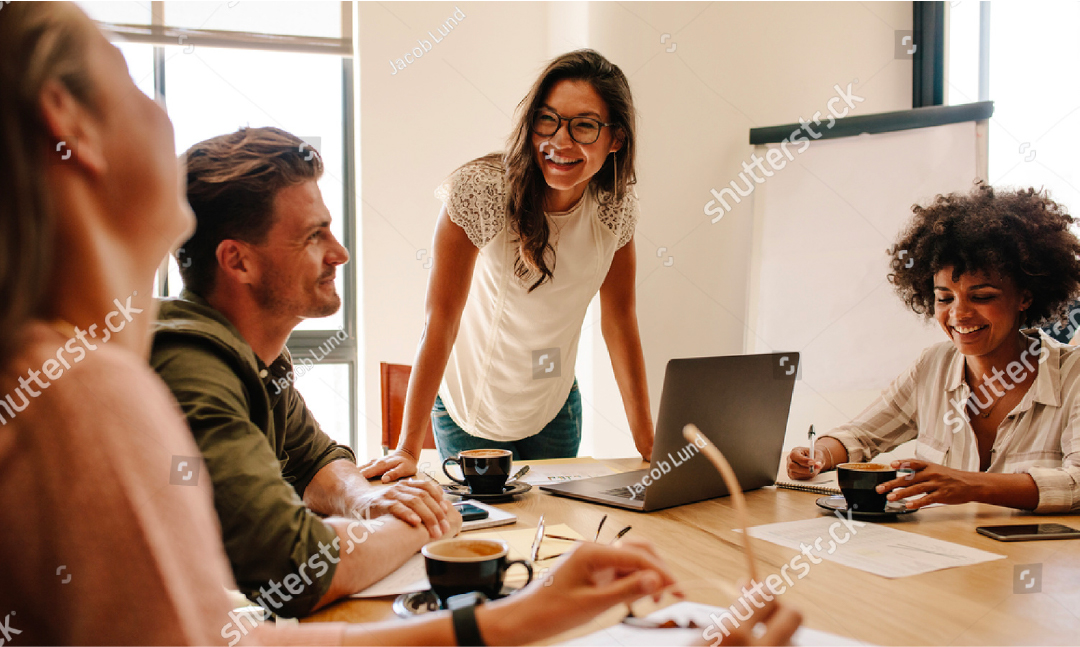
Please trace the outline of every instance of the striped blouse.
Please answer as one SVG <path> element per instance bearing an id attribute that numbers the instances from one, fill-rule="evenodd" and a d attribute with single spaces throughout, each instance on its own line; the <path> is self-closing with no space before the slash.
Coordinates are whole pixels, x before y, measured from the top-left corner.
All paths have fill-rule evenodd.
<path id="1" fill-rule="evenodd" d="M 1020 360 L 1012 363 L 997 378 L 998 393 L 1024 379 L 1025 371 L 1037 370 L 1037 377 L 1021 401 L 999 424 L 987 473 L 1029 473 L 1040 491 L 1037 513 L 1056 513 L 1080 511 L 1080 347 L 1063 345 L 1037 330 L 1025 330 L 1029 343 Z M 850 422 L 827 433 L 845 445 L 851 462 L 864 461 L 916 438 L 916 459 L 966 471 L 981 471 L 976 438 L 965 412 L 972 391 L 964 378 L 964 358 L 949 341 L 925 349 L 918 360 L 886 388 L 879 398 Z M 987 393 L 979 390 L 972 402 L 987 401 Z"/>

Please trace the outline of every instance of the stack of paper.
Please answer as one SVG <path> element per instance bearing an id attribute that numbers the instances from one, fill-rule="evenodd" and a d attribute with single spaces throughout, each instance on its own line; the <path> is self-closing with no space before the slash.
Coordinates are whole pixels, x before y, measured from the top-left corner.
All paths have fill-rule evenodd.
<path id="1" fill-rule="evenodd" d="M 833 516 L 825 516 L 812 519 L 757 526 L 749 529 L 750 536 L 800 551 L 804 545 L 815 558 L 825 559 L 888 578 L 896 578 L 921 574 L 947 568 L 970 565 L 1004 558 L 1005 556 L 888 527 L 839 517 L 839 513 Z"/>

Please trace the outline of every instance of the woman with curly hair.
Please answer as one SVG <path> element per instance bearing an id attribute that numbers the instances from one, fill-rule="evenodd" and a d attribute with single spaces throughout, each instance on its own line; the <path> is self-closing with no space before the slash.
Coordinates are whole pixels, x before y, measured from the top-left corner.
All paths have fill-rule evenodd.
<path id="1" fill-rule="evenodd" d="M 905 504 L 914 509 L 933 503 L 955 504 L 973 501 L 1045 513 L 1080 511 L 1080 349 L 1059 343 L 1032 327 L 1062 318 L 1071 299 L 1080 291 L 1080 240 L 1068 230 L 1074 219 L 1045 193 L 1032 189 L 999 191 L 981 185 L 971 193 L 940 196 L 929 207 L 914 207 L 914 219 L 892 250 L 890 282 L 912 311 L 937 321 L 949 341 L 930 347 L 857 418 L 829 432 L 816 444 L 814 457 L 805 446 L 793 449 L 786 465 L 791 478 L 804 479 L 845 462 L 864 461 L 916 438 L 916 461 L 893 462 L 916 471 L 878 486 L 893 501 L 920 494 L 926 495 Z"/>

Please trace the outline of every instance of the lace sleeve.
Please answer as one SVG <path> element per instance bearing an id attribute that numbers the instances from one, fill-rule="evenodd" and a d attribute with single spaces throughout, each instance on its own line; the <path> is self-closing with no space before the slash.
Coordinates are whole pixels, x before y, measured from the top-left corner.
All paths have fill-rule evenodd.
<path id="1" fill-rule="evenodd" d="M 502 230 L 505 222 L 505 190 L 501 169 L 486 163 L 466 164 L 456 171 L 449 179 L 436 189 L 435 196 L 446 204 L 450 219 L 464 230 L 471 242 L 481 249 Z"/>
<path id="2" fill-rule="evenodd" d="M 618 239 L 616 249 L 620 249 L 633 237 L 639 215 L 639 206 L 637 197 L 632 190 L 627 192 L 621 201 L 617 202 L 613 200 L 600 200 L 597 215 L 601 221 Z"/>

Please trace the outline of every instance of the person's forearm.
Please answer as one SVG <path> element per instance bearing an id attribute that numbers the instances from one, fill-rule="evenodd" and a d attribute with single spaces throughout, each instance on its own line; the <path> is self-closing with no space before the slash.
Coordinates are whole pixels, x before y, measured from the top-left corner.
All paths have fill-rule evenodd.
<path id="1" fill-rule="evenodd" d="M 820 449 L 823 456 L 824 465 L 820 471 L 827 471 L 835 468 L 839 465 L 849 461 L 849 456 L 846 447 L 836 438 L 829 436 L 825 436 L 815 441 L 815 454 Z M 816 458 L 811 455 L 811 459 Z"/>
<path id="2" fill-rule="evenodd" d="M 644 358 L 637 323 L 636 314 L 632 311 L 602 316 L 601 329 L 611 359 L 613 371 L 621 396 L 631 430 L 647 430 L 651 432 L 653 428 Z"/>
<path id="3" fill-rule="evenodd" d="M 362 513 L 362 497 L 369 492 L 371 487 L 366 479 L 362 476 L 358 467 L 350 460 L 341 459 L 330 462 L 320 469 L 304 491 L 303 501 L 306 507 L 318 514 L 332 516 L 337 515 L 355 518 Z"/>
<path id="4" fill-rule="evenodd" d="M 1039 506 L 1039 490 L 1033 478 L 1029 474 L 1023 473 L 1019 474 L 977 473 L 976 478 L 976 485 L 973 501 L 1017 509 L 1033 510 Z"/>
<path id="5" fill-rule="evenodd" d="M 346 645 L 458 645 L 449 612 L 442 611 L 415 618 L 406 623 L 395 621 L 350 626 L 346 631 L 344 641 Z M 520 605 L 511 605 L 509 599 L 483 603 L 476 608 L 476 618 L 482 640 L 489 645 L 513 645 L 531 643 L 551 634 L 520 615 Z"/>
<path id="6" fill-rule="evenodd" d="M 396 621 L 352 624 L 345 630 L 343 645 L 445 645 L 449 646 L 458 645 L 452 624 L 450 612 L 441 611 L 412 618 L 408 622 Z M 484 641 L 488 640 L 485 634 Z"/>
<path id="7" fill-rule="evenodd" d="M 410 376 L 403 416 L 402 433 L 398 446 L 404 448 L 417 459 L 422 448 L 427 425 L 439 386 L 457 335 L 458 323 L 432 317 L 426 326 L 420 342 L 417 358 Z"/>
<path id="8" fill-rule="evenodd" d="M 323 520 L 334 529 L 338 537 L 339 558 L 330 587 L 314 608 L 320 608 L 340 598 L 363 590 L 397 569 L 423 546 L 429 538 L 428 532 L 423 526 L 413 527 L 390 515 L 385 515 L 372 520 L 354 520 L 334 517 Z"/>

